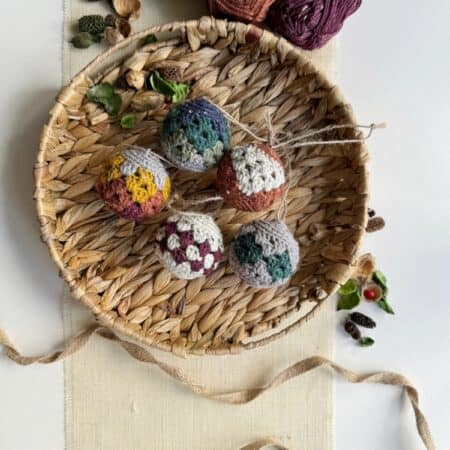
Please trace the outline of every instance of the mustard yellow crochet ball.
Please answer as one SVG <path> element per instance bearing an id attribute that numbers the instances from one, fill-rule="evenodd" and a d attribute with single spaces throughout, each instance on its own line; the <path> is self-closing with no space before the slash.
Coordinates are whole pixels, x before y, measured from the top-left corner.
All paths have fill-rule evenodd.
<path id="1" fill-rule="evenodd" d="M 159 157 L 150 150 L 137 147 L 129 147 L 120 154 L 116 155 L 107 163 L 104 171 L 99 178 L 96 188 L 99 194 L 109 209 L 122 218 L 139 221 L 158 213 L 163 209 L 169 198 L 171 189 L 171 184 L 169 176 Z"/>

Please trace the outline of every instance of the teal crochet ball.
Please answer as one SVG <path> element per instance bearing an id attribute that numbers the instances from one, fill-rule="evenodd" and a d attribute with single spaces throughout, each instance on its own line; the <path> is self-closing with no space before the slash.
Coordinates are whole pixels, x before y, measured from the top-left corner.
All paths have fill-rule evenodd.
<path id="1" fill-rule="evenodd" d="M 231 131 L 228 123 L 222 112 L 213 104 L 205 99 L 197 99 L 184 102 L 171 108 L 164 121 L 162 129 L 161 144 L 167 158 L 178 168 L 198 172 L 204 172 L 216 166 L 230 145 Z"/>
<path id="2" fill-rule="evenodd" d="M 295 272 L 300 260 L 300 251 L 298 243 L 284 223 L 278 220 L 273 221 L 257 220 L 243 226 L 231 243 L 229 261 L 236 274 L 250 285 L 257 288 L 268 288 L 286 283 Z"/>

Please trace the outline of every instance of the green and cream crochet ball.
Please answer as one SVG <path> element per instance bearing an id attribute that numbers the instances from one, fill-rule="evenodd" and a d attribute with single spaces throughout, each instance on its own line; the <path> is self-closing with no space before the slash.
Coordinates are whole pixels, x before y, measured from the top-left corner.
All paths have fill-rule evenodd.
<path id="1" fill-rule="evenodd" d="M 300 251 L 298 243 L 284 223 L 278 220 L 273 221 L 257 220 L 242 227 L 231 243 L 230 252 L 230 263 L 236 274 L 250 285 L 257 288 L 268 288 L 286 283 L 295 272 L 300 260 Z"/>
<path id="2" fill-rule="evenodd" d="M 164 121 L 162 129 L 161 143 L 166 156 L 177 168 L 198 172 L 204 172 L 216 166 L 230 145 L 231 133 L 229 125 L 223 113 L 213 104 L 205 99 L 194 99 L 174 106 L 169 112 Z"/>

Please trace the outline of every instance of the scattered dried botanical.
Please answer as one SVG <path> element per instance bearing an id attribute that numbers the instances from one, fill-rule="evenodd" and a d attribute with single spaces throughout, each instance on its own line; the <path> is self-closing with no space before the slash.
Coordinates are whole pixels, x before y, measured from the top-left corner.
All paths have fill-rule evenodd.
<path id="1" fill-rule="evenodd" d="M 141 10 L 141 0 L 112 0 L 113 7 L 118 15 L 122 17 L 128 18 L 131 20 L 135 20 L 139 18 Z"/>
<path id="2" fill-rule="evenodd" d="M 349 320 L 346 320 L 344 327 L 345 331 L 355 340 L 359 340 L 361 337 L 361 333 L 359 329 L 354 323 Z"/>
<path id="3" fill-rule="evenodd" d="M 126 80 L 128 85 L 138 90 L 142 89 L 145 83 L 145 73 L 141 71 L 129 70 L 126 74 Z"/>
<path id="4" fill-rule="evenodd" d="M 141 112 L 153 110 L 160 108 L 164 103 L 165 97 L 161 94 L 156 92 L 150 91 L 140 91 L 133 97 L 131 103 L 131 107 L 134 111 Z"/>
<path id="5" fill-rule="evenodd" d="M 363 314 L 359 312 L 354 312 L 349 315 L 351 322 L 352 321 L 356 324 L 363 327 L 372 329 L 376 327 L 376 322 L 372 319 L 364 314 Z"/>
<path id="6" fill-rule="evenodd" d="M 110 27 L 106 27 L 105 32 L 105 39 L 107 43 L 111 46 L 115 45 L 119 42 L 125 38 L 123 36 L 117 28 Z"/>

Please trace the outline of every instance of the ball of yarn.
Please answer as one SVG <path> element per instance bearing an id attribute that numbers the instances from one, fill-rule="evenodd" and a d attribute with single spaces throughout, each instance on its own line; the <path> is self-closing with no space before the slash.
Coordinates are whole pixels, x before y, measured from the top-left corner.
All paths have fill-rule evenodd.
<path id="1" fill-rule="evenodd" d="M 285 174 L 281 159 L 273 149 L 263 143 L 255 143 L 235 148 L 224 156 L 219 164 L 217 176 L 217 187 L 220 194 L 229 205 L 239 210 L 246 211 L 260 211 L 269 208 L 275 200 L 283 195 L 286 181 Z"/>
<path id="2" fill-rule="evenodd" d="M 204 99 L 197 99 L 184 102 L 172 107 L 165 119 L 163 125 L 161 142 L 166 156 L 177 167 L 197 172 L 202 172 L 216 166 L 218 162 L 229 148 L 231 133 L 229 125 L 222 112 L 210 102 Z"/>
<path id="3" fill-rule="evenodd" d="M 267 288 L 283 284 L 293 275 L 297 268 L 300 257 L 299 245 L 285 224 L 279 220 L 273 221 L 257 220 L 242 227 L 231 243 L 230 252 L 230 264 L 237 275 L 251 286 L 259 288 Z"/>
<path id="4" fill-rule="evenodd" d="M 163 208 L 170 196 L 171 184 L 169 176 L 160 159 L 150 150 L 130 147 L 108 161 L 103 172 L 100 176 L 96 186 L 98 192 L 108 208 L 122 218 L 139 221 L 159 213 Z"/>
<path id="5" fill-rule="evenodd" d="M 359 8 L 362 0 L 278 0 L 271 9 L 268 15 L 268 23 L 271 28 L 282 35 L 295 44 L 304 49 L 311 50 L 319 48 L 323 46 L 336 34 L 341 30 L 345 20 Z"/>
<path id="6" fill-rule="evenodd" d="M 209 6 L 212 15 L 228 15 L 245 21 L 258 23 L 264 21 L 266 17 L 270 7 L 276 0 L 209 0 Z"/>
<path id="7" fill-rule="evenodd" d="M 215 270 L 223 258 L 224 247 L 221 231 L 209 215 L 194 213 L 179 213 L 169 217 L 161 226 L 157 233 L 158 253 L 162 264 L 177 277 L 183 279 L 193 279 L 208 275 Z"/>

